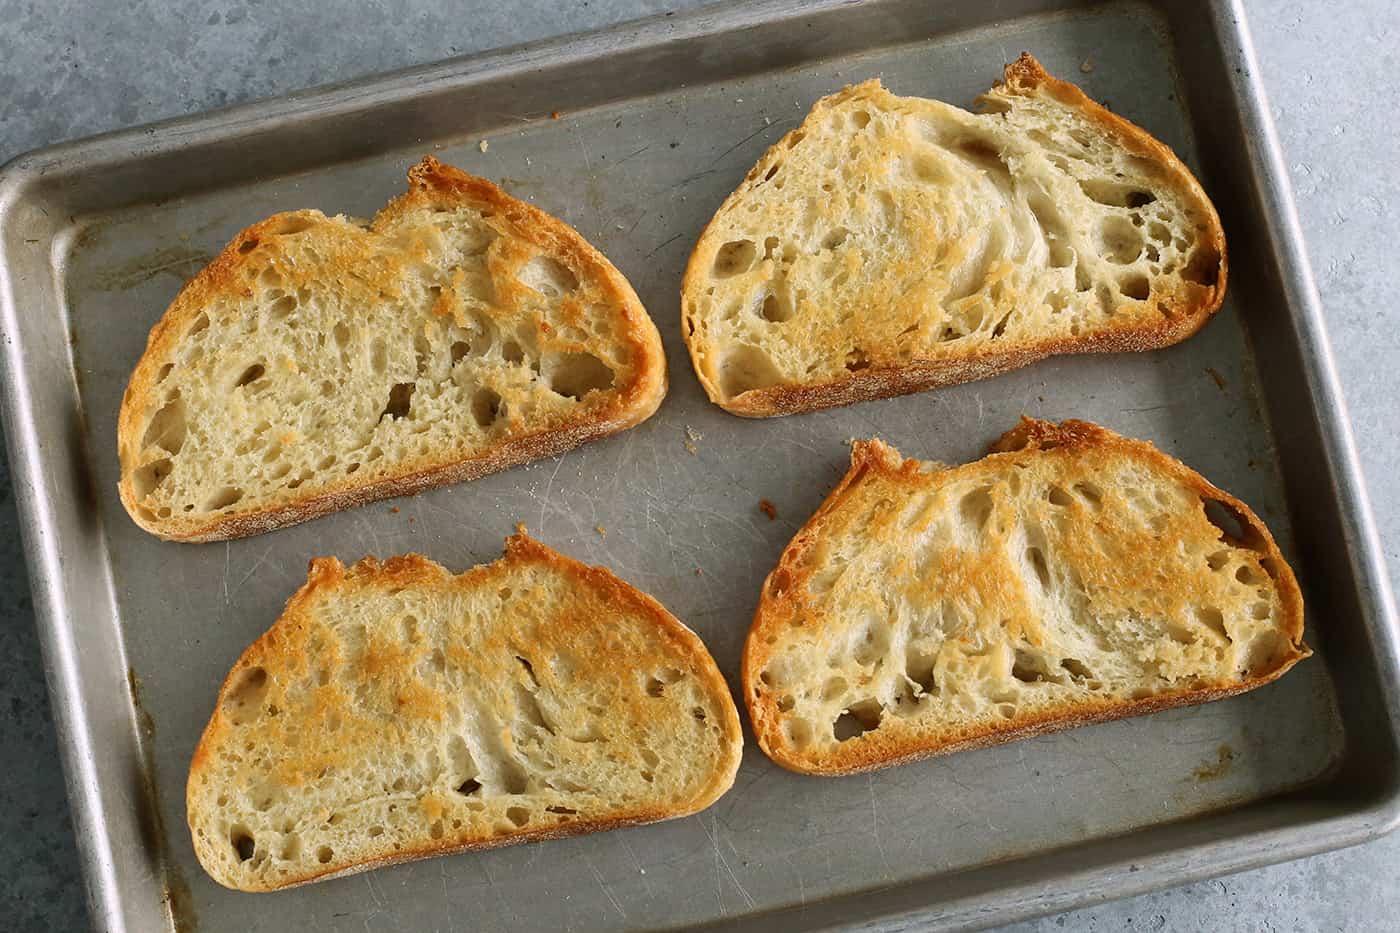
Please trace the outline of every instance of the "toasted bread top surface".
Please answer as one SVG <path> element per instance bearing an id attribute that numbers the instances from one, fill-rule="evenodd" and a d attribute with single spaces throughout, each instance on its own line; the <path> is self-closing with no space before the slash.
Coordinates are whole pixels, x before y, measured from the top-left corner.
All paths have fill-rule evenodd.
<path id="1" fill-rule="evenodd" d="M 122 501 L 138 525 L 169 539 L 210 540 L 256 533 L 359 502 L 479 475 L 631 426 L 653 413 L 665 392 L 665 362 L 657 331 L 628 283 L 606 259 L 563 222 L 491 185 L 428 157 L 409 171 L 409 189 L 367 223 L 307 210 L 275 215 L 245 230 L 181 291 L 154 329 L 123 398 L 118 431 Z"/>
<path id="2" fill-rule="evenodd" d="M 584 566 L 530 539 L 522 532 L 508 540 L 504 558 L 455 576 L 421 555 L 362 561 L 347 569 L 334 559 L 314 559 L 308 581 L 290 600 L 280 620 L 234 664 L 194 756 L 187 791 L 188 817 L 198 858 L 214 879 L 232 888 L 266 890 L 428 855 L 670 818 L 703 809 L 731 786 L 743 743 L 738 718 L 725 681 L 699 639 L 651 598 L 602 568 Z"/>
<path id="3" fill-rule="evenodd" d="M 812 773 L 849 773 L 1081 723 L 1221 697 L 1274 680 L 1304 656 L 1302 599 L 1295 578 L 1265 526 L 1248 507 L 1154 447 L 1088 423 L 1024 420 L 979 461 L 952 469 L 905 458 L 879 440 L 855 443 L 850 473 L 791 542 L 765 585 L 743 658 L 743 691 L 761 747 L 781 765 Z"/>
<path id="4" fill-rule="evenodd" d="M 984 113 L 974 114 L 938 101 L 896 96 L 872 79 L 819 100 L 803 123 L 771 148 L 717 212 L 694 248 L 682 287 L 683 331 L 698 375 L 712 401 L 739 415 L 785 414 L 986 377 L 1055 353 L 1097 350 L 1144 350 L 1177 342 L 1195 332 L 1223 301 L 1227 269 L 1224 237 L 1215 210 L 1191 173 L 1167 147 L 1022 55 L 982 100 Z"/>

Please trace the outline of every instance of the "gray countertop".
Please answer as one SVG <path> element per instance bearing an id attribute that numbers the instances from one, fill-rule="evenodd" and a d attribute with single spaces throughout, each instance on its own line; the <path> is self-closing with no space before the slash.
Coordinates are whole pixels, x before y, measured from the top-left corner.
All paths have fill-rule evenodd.
<path id="1" fill-rule="evenodd" d="M 514 3 L 383 0 L 358 5 L 344 0 L 279 8 L 256 0 L 135 0 L 91 5 L 82 0 L 0 0 L 0 161 L 41 145 L 314 85 L 611 23 L 693 4 L 640 0 L 518 0 Z M 1390 474 L 1400 456 L 1400 415 L 1394 403 L 1400 357 L 1400 314 L 1391 307 L 1400 288 L 1400 264 L 1390 257 L 1400 232 L 1390 205 L 1400 201 L 1400 169 L 1393 152 L 1397 137 L 1387 102 L 1400 60 L 1400 7 L 1391 0 L 1246 0 L 1252 28 L 1288 163 L 1393 581 L 1400 570 L 1400 491 Z M 47 699 L 22 553 L 15 533 L 0 538 L 0 745 L 7 752 L 6 772 L 0 784 L 0 926 L 17 930 L 77 930 L 86 924 L 81 883 Z M 1018 925 L 1013 930 L 1185 930 L 1400 929 L 1400 886 L 1392 883 L 1400 849 L 1400 833 L 1365 846 Z M 0 461 L 0 526 L 17 527 L 8 475 Z"/>

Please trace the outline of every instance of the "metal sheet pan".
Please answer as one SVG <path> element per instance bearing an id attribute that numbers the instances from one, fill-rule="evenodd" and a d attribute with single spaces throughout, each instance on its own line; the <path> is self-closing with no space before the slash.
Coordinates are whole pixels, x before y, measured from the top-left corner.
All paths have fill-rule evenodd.
<path id="1" fill-rule="evenodd" d="M 1361 841 L 1391 828 L 1399 814 L 1395 616 L 1283 171 L 1238 1 L 1081 5 L 1070 0 L 779 2 L 716 8 L 430 67 L 58 147 L 15 160 L 0 177 L 0 291 L 6 431 L 93 916 L 100 929 L 632 929 L 700 925 L 772 930 L 864 923 L 879 929 L 995 923 Z M 652 827 L 418 863 L 266 897 L 221 890 L 198 869 L 184 825 L 183 785 L 190 754 L 227 666 L 277 615 L 311 555 L 423 552 L 458 569 L 493 557 L 516 520 L 562 551 L 608 566 L 657 597 L 703 636 L 731 680 L 761 580 L 792 533 L 845 469 L 847 437 L 880 435 L 910 454 L 953 462 L 973 458 L 1020 414 L 1085 417 L 1157 443 L 1248 501 L 1269 521 L 1301 573 L 1317 657 L 1271 687 L 1229 701 L 1075 731 L 849 779 L 813 780 L 777 770 L 750 744 L 735 789 L 705 814 Z M 550 461 L 395 503 L 376 504 L 277 533 L 222 545 L 165 545 L 135 529 L 116 500 L 115 418 L 124 382 L 152 325 L 182 282 L 243 226 L 275 210 L 308 206 L 366 216 L 402 188 L 403 170 L 425 151 L 492 179 L 573 223 L 629 275 L 664 335 L 673 387 L 659 414 L 637 430 Z M 1224 312 L 1195 339 L 1157 354 L 1056 359 L 987 382 L 807 416 L 760 422 L 737 420 L 705 402 L 680 342 L 676 287 L 696 232 L 761 151 L 834 87 L 879 73 L 895 91 L 969 103 L 1022 48 L 1165 140 L 1199 171 L 1226 221 L 1235 272 Z M 771 522 L 756 506 L 762 497 L 778 506 Z"/>

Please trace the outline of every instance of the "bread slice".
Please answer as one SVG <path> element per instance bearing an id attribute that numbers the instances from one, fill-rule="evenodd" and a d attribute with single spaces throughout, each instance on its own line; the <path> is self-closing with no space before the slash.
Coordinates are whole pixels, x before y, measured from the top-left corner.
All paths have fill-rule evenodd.
<path id="1" fill-rule="evenodd" d="M 1266 527 L 1245 505 L 1154 447 L 1085 422 L 1024 420 L 979 461 L 953 469 L 906 459 L 878 440 L 855 443 L 848 475 L 789 544 L 764 588 L 743 656 L 743 690 L 760 747 L 783 767 L 815 774 L 846 774 L 1100 721 L 1230 696 L 1270 682 L 1311 653 L 1303 643 L 1303 605 L 1297 582 Z"/>
<path id="2" fill-rule="evenodd" d="M 218 540 L 260 533 L 364 502 L 460 481 L 559 452 L 637 424 L 655 411 L 666 391 L 665 361 L 658 333 L 627 280 L 568 225 L 490 184 L 427 157 L 409 171 L 409 189 L 367 223 L 308 210 L 276 215 L 245 230 L 181 291 L 154 329 L 122 402 L 118 433 L 121 499 L 137 525 L 164 538 L 188 541 Z"/>
<path id="3" fill-rule="evenodd" d="M 508 540 L 504 558 L 456 576 L 419 555 L 361 561 L 347 570 L 334 558 L 313 559 L 308 582 L 290 600 L 281 618 L 234 665 L 194 756 L 187 788 L 188 820 L 199 861 L 219 884 L 247 891 L 272 890 L 412 859 L 669 819 L 702 810 L 732 786 L 743 743 L 737 713 L 725 681 L 701 641 L 654 600 L 600 567 L 587 567 L 528 538 L 522 531 Z"/>
<path id="4" fill-rule="evenodd" d="M 1063 352 L 1150 350 L 1183 340 L 1201 327 L 1224 299 L 1227 271 L 1224 237 L 1216 212 L 1194 177 L 1164 144 L 1045 72 L 1028 53 L 1005 69 L 1005 81 L 984 94 L 980 116 L 934 100 L 894 96 L 873 79 L 820 100 L 802 124 L 773 145 L 719 209 L 694 248 L 682 286 L 683 330 L 697 374 L 712 401 L 737 415 L 764 416 L 790 414 L 984 378 Z"/>

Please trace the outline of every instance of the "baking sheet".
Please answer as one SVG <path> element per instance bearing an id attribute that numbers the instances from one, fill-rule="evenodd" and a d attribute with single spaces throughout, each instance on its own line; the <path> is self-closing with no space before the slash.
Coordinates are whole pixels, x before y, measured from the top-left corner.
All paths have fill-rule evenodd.
<path id="1" fill-rule="evenodd" d="M 1393 645 L 1384 586 L 1348 556 L 1367 547 L 1368 518 L 1345 475 L 1290 513 L 1284 488 L 1349 454 L 1339 410 L 1313 388 L 1302 411 L 1269 382 L 1282 365 L 1328 365 L 1286 282 L 1270 276 L 1267 205 L 1241 196 L 1269 168 L 1258 153 L 1232 164 L 1220 122 L 1191 111 L 1216 92 L 1182 51 L 1185 25 L 1147 4 L 1010 4 L 1003 19 L 965 7 L 960 18 L 893 0 L 860 5 L 748 6 L 457 66 L 324 95 L 314 120 L 344 127 L 378 108 L 420 130 L 387 143 L 347 134 L 338 159 L 304 148 L 280 159 L 269 140 L 310 137 L 313 119 L 293 105 L 202 129 L 197 118 L 166 131 L 209 147 L 205 170 L 157 177 L 155 155 L 67 162 L 74 179 L 48 194 L 2 197 L 8 329 L 26 348 L 11 356 L 7 425 L 28 518 L 62 512 L 58 521 L 27 524 L 80 826 L 99 834 L 84 843 L 97 921 L 106 929 L 152 929 L 151 918 L 208 930 L 652 929 L 720 922 L 755 930 L 809 926 L 922 912 L 920 923 L 987 923 L 1371 836 L 1393 821 Z M 1311 600 L 1308 639 L 1321 652 L 1275 685 L 1229 701 L 1087 728 L 849 779 L 808 779 L 777 769 L 750 743 L 734 789 L 707 812 L 667 824 L 407 865 L 275 895 L 251 897 L 220 889 L 197 867 L 185 828 L 183 785 L 190 755 L 226 669 L 304 580 L 308 557 L 422 552 L 456 570 L 495 558 L 517 520 L 554 548 L 611 569 L 655 596 L 703 637 L 732 684 L 761 582 L 789 538 L 846 470 L 848 438 L 879 436 L 909 455 L 955 463 L 975 458 L 1021 414 L 1086 418 L 1157 444 L 1252 504 L 1296 562 Z M 551 460 L 403 500 L 379 503 L 268 535 L 217 545 L 163 544 L 134 527 L 116 499 L 115 417 L 126 379 L 152 326 L 180 286 L 244 226 L 272 212 L 305 206 L 366 217 L 403 188 L 403 172 L 425 152 L 498 183 L 576 226 L 628 275 L 663 334 L 672 388 L 658 415 L 635 430 Z M 1177 149 L 1222 205 L 1237 270 L 1223 312 L 1192 341 L 1154 354 L 1057 358 L 994 380 L 807 416 L 746 422 L 709 405 L 694 377 L 679 332 L 678 282 L 694 236 L 760 153 L 834 88 L 878 74 L 893 91 L 969 104 L 1023 48 Z M 455 120 L 432 93 L 494 70 L 516 96 Z M 1319 509 L 1338 517 L 1333 564 L 1297 551 L 1293 525 Z M 603 92 L 606 53 L 640 56 L 632 84 Z M 1227 3 L 1198 9 L 1217 30 L 1242 28 Z M 696 80 L 660 71 L 690 41 Z M 16 416 L 47 404 L 68 414 L 40 429 Z M 97 179 L 135 179 L 128 195 L 97 195 Z M 57 314 L 62 339 L 33 317 Z M 1354 671 L 1338 697 L 1331 671 Z"/>

